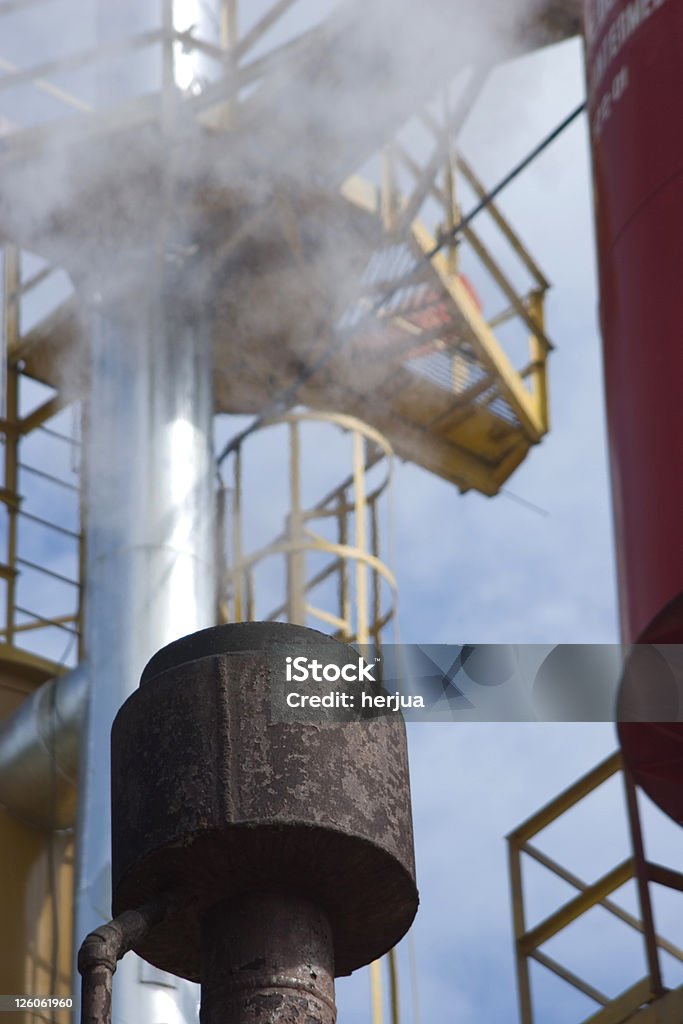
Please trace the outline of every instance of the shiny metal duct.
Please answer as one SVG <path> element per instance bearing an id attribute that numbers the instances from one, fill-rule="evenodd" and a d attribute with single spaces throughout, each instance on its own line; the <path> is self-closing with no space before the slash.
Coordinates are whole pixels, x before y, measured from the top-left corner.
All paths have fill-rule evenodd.
<path id="1" fill-rule="evenodd" d="M 222 0 L 119 0 L 114 4 L 101 0 L 82 2 L 83 30 L 87 24 L 96 46 L 105 47 L 152 32 L 187 33 L 209 45 L 218 45 L 221 40 L 221 27 L 225 22 Z M 215 78 L 217 67 L 215 59 L 211 59 L 198 47 L 177 39 L 172 45 L 172 61 L 168 62 L 161 43 L 140 50 L 139 59 L 115 60 L 100 59 L 95 72 L 95 105 L 103 108 L 119 102 L 122 95 L 153 94 L 172 85 L 180 92 L 189 95 L 198 95 Z"/>
<path id="2" fill-rule="evenodd" d="M 85 666 L 81 664 L 71 671 L 44 684 L 25 700 L 15 713 L 0 723 L 0 804 L 21 820 L 33 827 L 63 829 L 74 826 L 76 807 L 76 795 L 81 727 L 85 714 L 88 690 L 88 678 Z"/>
<path id="3" fill-rule="evenodd" d="M 162 645 L 215 622 L 214 518 L 211 355 L 208 333 L 193 310 L 187 284 L 193 266 L 167 266 L 158 277 L 151 272 L 147 297 L 103 299 L 95 295 L 90 314 L 91 383 L 85 491 L 88 537 L 86 577 L 85 645 L 92 690 L 82 738 L 78 812 L 75 944 L 111 916 L 109 732 L 117 710 L 134 689 L 147 659 Z M 133 955 L 122 964 L 114 979 L 115 1020 L 179 1024 L 197 1019 L 197 987 L 154 969 Z"/>

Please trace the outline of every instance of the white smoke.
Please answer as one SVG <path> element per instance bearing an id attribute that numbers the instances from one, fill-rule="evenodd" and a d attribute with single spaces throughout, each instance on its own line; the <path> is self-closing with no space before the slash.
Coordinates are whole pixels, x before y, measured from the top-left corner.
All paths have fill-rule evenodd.
<path id="1" fill-rule="evenodd" d="M 128 306 L 158 288 L 156 250 L 165 247 L 182 265 L 183 290 L 212 319 L 214 337 L 222 352 L 216 380 L 217 399 L 224 410 L 257 412 L 324 349 L 341 312 L 355 295 L 379 234 L 337 196 L 343 180 L 363 167 L 378 186 L 377 153 L 452 80 L 455 100 L 474 68 L 486 68 L 546 39 L 548 12 L 569 7 L 540 0 L 427 0 L 342 0 L 319 3 L 297 0 L 240 59 L 246 77 L 229 116 L 213 117 L 208 102 L 224 70 L 220 62 L 181 43 L 175 45 L 177 95 L 172 127 L 165 135 L 158 126 L 161 44 L 147 44 L 128 59 L 112 53 L 85 68 L 41 73 L 38 80 L 0 94 L 2 125 L 0 227 L 3 235 L 69 272 L 79 294 L 60 336 L 69 340 L 55 360 L 36 357 L 27 368 L 69 394 L 87 388 L 88 327 L 82 316 L 84 298 Z M 90 0 L 57 0 L 3 18 L 0 49 L 2 67 L 32 68 L 86 49 L 160 28 L 157 4 L 95 4 Z M 216 46 L 221 25 L 212 4 L 178 2 L 174 27 Z M 273 7 L 269 0 L 241 4 L 238 32 L 243 43 Z M 94 455 L 112 478 L 124 470 L 127 453 L 112 446 Z M 116 127 L 117 107 L 141 115 L 130 128 Z M 244 70 L 279 53 L 263 78 Z M 59 100 L 59 90 L 78 100 L 80 109 Z"/>

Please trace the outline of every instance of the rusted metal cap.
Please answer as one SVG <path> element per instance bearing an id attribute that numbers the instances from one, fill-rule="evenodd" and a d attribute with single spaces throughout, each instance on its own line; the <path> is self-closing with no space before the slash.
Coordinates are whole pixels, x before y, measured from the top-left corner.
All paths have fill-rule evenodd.
<path id="1" fill-rule="evenodd" d="M 347 974 L 382 955 L 406 934 L 418 907 L 404 722 L 395 714 L 366 721 L 321 721 L 307 725 L 272 720 L 271 698 L 284 673 L 284 651 L 300 656 L 310 649 L 339 665 L 358 661 L 355 650 L 311 629 L 280 623 L 243 623 L 204 630 L 169 645 L 154 656 L 143 673 L 140 688 L 122 706 L 112 728 L 112 855 L 114 915 L 139 905 L 164 892 L 186 893 L 188 908 L 153 930 L 135 951 L 157 967 L 199 981 L 200 923 L 212 906 L 259 891 L 295 895 L 319 905 L 329 921 L 333 933 L 336 976 Z"/>

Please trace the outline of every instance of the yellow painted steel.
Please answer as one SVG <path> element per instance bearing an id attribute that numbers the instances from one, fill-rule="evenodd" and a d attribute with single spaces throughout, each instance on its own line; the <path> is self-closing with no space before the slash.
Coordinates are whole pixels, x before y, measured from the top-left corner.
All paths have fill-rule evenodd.
<path id="1" fill-rule="evenodd" d="M 651 980 L 648 976 L 639 981 L 586 1020 L 586 1024 L 623 1024 L 639 1012 L 640 1008 L 652 1001 Z"/>
<path id="2" fill-rule="evenodd" d="M 365 552 L 367 544 L 367 505 L 365 491 L 365 470 L 366 462 L 364 448 L 364 439 L 360 431 L 355 431 L 353 438 L 354 485 L 355 507 L 354 519 L 355 527 L 355 548 L 360 552 Z M 367 570 L 363 559 L 359 557 L 356 561 L 356 611 L 357 621 L 356 634 L 358 643 L 367 644 L 369 639 L 368 626 L 368 607 Z"/>
<path id="3" fill-rule="evenodd" d="M 469 329 L 469 337 L 477 347 L 484 363 L 496 376 L 502 392 L 507 398 L 518 416 L 521 424 L 530 441 L 539 441 L 544 432 L 544 425 L 532 398 L 521 382 L 513 367 L 459 276 L 449 273 L 447 256 L 443 252 L 436 255 L 431 261 L 444 288 L 453 300 Z M 424 252 L 430 251 L 435 246 L 435 239 L 421 223 L 417 222 L 412 225 L 413 234 Z"/>
<path id="4" fill-rule="evenodd" d="M 543 427 L 546 431 L 550 428 L 549 415 L 549 404 L 548 383 L 546 369 L 546 361 L 548 353 L 548 344 L 545 338 L 545 322 L 543 297 L 541 292 L 533 292 L 529 298 L 529 315 L 532 321 L 538 325 L 538 330 L 530 334 L 529 343 L 531 360 L 530 369 L 534 398 Z"/>
<path id="5" fill-rule="evenodd" d="M 20 463 L 20 444 L 38 431 L 51 432 L 50 422 L 63 409 L 64 399 L 58 394 L 39 402 L 26 414 L 20 407 L 20 392 L 29 380 L 23 365 L 22 350 L 22 306 L 26 296 L 47 275 L 39 274 L 32 280 L 22 281 L 22 254 L 16 246 L 6 245 L 3 252 L 3 276 L 1 320 L 5 361 L 1 399 L 3 413 L 0 424 L 4 450 L 3 485 L 0 489 L 0 506 L 4 506 L 5 516 L 0 527 L 4 532 L 5 561 L 0 567 L 0 581 L 4 582 L 4 622 L 0 629 L 0 658 L 6 665 L 13 659 L 19 671 L 31 670 L 30 658 L 36 658 L 35 665 L 52 667 L 52 676 L 62 670 L 53 657 L 45 653 L 44 637 L 51 629 L 72 636 L 75 648 L 79 648 L 81 633 L 80 580 L 83 562 L 83 531 L 66 529 L 63 522 L 36 514 L 35 505 L 25 506 L 25 494 L 30 482 L 39 477 L 57 487 L 69 486 L 54 470 L 49 457 L 32 461 L 30 466 Z M 63 611 L 47 614 L 19 605 L 17 582 L 26 571 L 71 587 L 74 598 Z M 26 543 L 19 544 L 21 524 L 35 525 L 48 537 L 69 536 L 74 546 L 76 568 L 72 576 L 66 575 L 43 559 L 36 560 Z"/>
<path id="6" fill-rule="evenodd" d="M 661 997 L 653 1004 L 640 1007 L 633 1018 L 635 1024 L 679 1024 L 683 1017 L 683 988 L 677 988 L 667 993 Z M 629 1018 L 623 1015 L 629 1012 L 629 1005 L 633 1005 L 642 993 L 635 987 L 615 1010 L 611 1018 L 605 1013 L 598 1012 L 594 1017 L 589 1019 L 588 1024 L 620 1024 Z"/>
<path id="7" fill-rule="evenodd" d="M 384 1024 L 385 1011 L 384 1004 L 384 987 L 382 977 L 382 965 L 385 960 L 376 960 L 370 966 L 371 1008 L 371 1016 L 372 1024 Z M 400 1012 L 398 966 L 396 950 L 392 949 L 387 955 L 385 959 L 388 966 L 389 976 L 389 992 L 390 1018 L 391 1024 L 400 1024 Z"/>
<path id="8" fill-rule="evenodd" d="M 389 970 L 390 986 L 391 1024 L 400 1024 L 400 998 L 398 968 L 398 961 L 396 949 L 394 947 L 387 956 Z"/>
<path id="9" fill-rule="evenodd" d="M 377 960 L 372 962 L 370 966 L 371 1006 L 371 1016 L 372 1024 L 384 1024 L 383 990 L 382 979 L 381 961 Z"/>
<path id="10" fill-rule="evenodd" d="M 683 949 L 654 931 L 648 886 L 654 882 L 677 889 L 683 889 L 683 875 L 679 872 L 647 861 L 641 848 L 635 843 L 634 854 L 590 885 L 532 844 L 531 840 L 590 795 L 607 780 L 623 770 L 621 755 L 615 752 L 578 780 L 514 830 L 507 837 L 520 1020 L 522 1024 L 536 1024 L 529 966 L 532 959 L 598 1004 L 600 1009 L 583 1020 L 583 1024 L 624 1024 L 628 1021 L 639 1024 L 673 1024 L 681 1019 L 683 1008 L 683 988 L 668 993 L 661 988 L 658 951 L 663 950 L 683 964 Z M 581 916 L 599 906 L 639 933 L 643 938 L 648 974 L 615 997 L 610 997 L 540 949 L 544 944 Z M 530 857 L 577 890 L 577 895 L 531 928 L 527 928 L 522 873 L 523 857 Z M 610 895 L 634 877 L 643 880 L 638 896 L 639 916 L 627 911 Z M 635 791 L 629 779 L 624 774 L 627 815 L 634 843 L 640 832 L 640 819 Z"/>
<path id="11" fill-rule="evenodd" d="M 621 755 L 619 751 L 615 751 L 538 811 L 509 834 L 508 839 L 513 849 L 519 849 L 521 844 L 528 841 L 576 804 L 622 768 Z"/>
<path id="12" fill-rule="evenodd" d="M 287 580 L 288 596 L 287 621 L 304 626 L 306 618 L 303 553 L 304 541 L 300 489 L 301 485 L 300 460 L 300 434 L 297 423 L 292 421 L 289 425 L 290 439 L 290 509 L 288 519 L 288 565 Z"/>
<path id="13" fill-rule="evenodd" d="M 34 828 L 20 821 L 0 806 L 0 903 L 2 910 L 3 927 L 0 936 L 0 991 L 4 994 L 53 994 L 66 997 L 72 994 L 71 963 L 71 945 L 73 890 L 73 836 L 67 832 L 58 833 Z M 12 713 L 35 688 L 51 676 L 53 665 L 3 644 L 0 653 L 0 720 Z M 3 1015 L 8 1024 L 34 1024 L 42 1018 L 34 1012 L 16 1010 Z M 66 1024 L 69 1015 L 62 1012 L 53 1019 Z"/>
<path id="14" fill-rule="evenodd" d="M 3 909 L 3 933 L 0 939 L 0 989 L 4 994 L 72 995 L 71 960 L 71 942 L 73 891 L 73 839 L 71 835 L 37 831 L 17 820 L 0 808 L 0 898 Z M 18 1011 L 5 1014 L 7 1024 L 34 1024 L 39 1017 L 33 1012 Z M 68 1013 L 54 1015 L 54 1021 L 68 1022 Z"/>
<path id="15" fill-rule="evenodd" d="M 380 556 L 380 536 L 376 519 L 378 503 L 387 493 L 391 475 L 392 449 L 376 430 L 350 416 L 302 411 L 270 420 L 262 429 L 284 426 L 288 427 L 289 506 L 285 528 L 280 535 L 249 552 L 245 551 L 243 537 L 243 489 L 244 445 L 233 453 L 231 489 L 233 496 L 231 532 L 232 550 L 220 606 L 224 621 L 237 621 L 245 614 L 243 595 L 250 592 L 256 601 L 256 572 L 268 560 L 284 558 L 286 562 L 286 596 L 275 605 L 272 593 L 268 597 L 274 605 L 263 617 L 269 619 L 285 618 L 305 624 L 317 621 L 332 627 L 334 635 L 347 641 L 361 643 L 378 642 L 382 631 L 395 615 L 396 578 Z M 304 508 L 301 503 L 301 429 L 303 425 L 316 423 L 351 435 L 353 468 L 351 475 L 312 506 Z M 336 604 L 332 607 L 319 607 L 307 595 L 328 578 L 336 578 Z M 327 519 L 337 523 L 337 540 L 331 540 L 313 529 L 313 523 Z M 380 462 L 385 466 L 380 480 L 368 488 L 367 476 Z M 314 571 L 309 570 L 308 561 L 314 557 L 329 556 L 324 566 Z M 353 601 L 350 583 L 350 570 L 354 578 Z M 389 597 L 382 601 L 382 582 Z M 354 544 L 347 543 L 352 532 Z"/>
<path id="16" fill-rule="evenodd" d="M 33 477 L 29 477 L 20 459 L 20 442 L 40 430 L 45 430 L 63 405 L 60 396 L 50 397 L 22 417 L 20 406 L 20 389 L 24 383 L 21 364 L 21 311 L 23 295 L 33 286 L 31 281 L 22 283 L 22 257 L 16 246 L 5 246 L 1 315 L 5 364 L 3 376 L 1 431 L 4 443 L 4 472 L 0 500 L 5 512 L 3 519 L 5 562 L 0 568 L 0 580 L 3 585 L 4 622 L 0 631 L 0 721 L 13 713 L 37 687 L 64 669 L 45 649 L 43 638 L 47 630 L 73 630 L 74 646 L 80 642 L 80 578 L 68 578 L 20 542 L 20 523 L 30 521 L 31 512 L 25 507 L 26 482 L 54 469 L 48 461 L 31 460 Z M 4 927 L 0 936 L 0 991 L 5 994 L 72 995 L 71 937 L 73 898 L 73 836 L 69 833 L 33 828 L 0 807 L 0 902 Z M 47 616 L 20 606 L 18 584 L 25 571 L 38 572 L 44 578 L 73 585 L 71 607 Z M 36 1011 L 18 1011 L 4 1014 L 8 1024 L 35 1024 L 36 1020 L 68 1021 L 68 1011 L 49 1017 Z M 81 538 L 75 532 L 73 538 L 79 575 L 82 568 Z M 51 526 L 40 524 L 40 529 L 50 534 Z M 54 527 L 58 532 L 63 524 L 56 520 Z"/>
<path id="17" fill-rule="evenodd" d="M 492 202 L 486 210 L 500 236 L 532 283 L 529 291 L 521 294 L 472 223 L 464 228 L 459 246 L 450 245 L 434 256 L 418 280 L 431 289 L 444 320 L 442 332 L 420 328 L 403 312 L 386 314 L 386 329 L 405 339 L 400 344 L 408 355 L 421 352 L 416 362 L 425 366 L 425 374 L 416 378 L 408 361 L 402 370 L 390 374 L 386 391 L 366 366 L 366 378 L 375 386 L 364 417 L 382 429 L 398 453 L 455 482 L 463 491 L 472 488 L 494 495 L 548 428 L 547 358 L 552 348 L 544 327 L 544 296 L 549 283 L 497 206 Z M 426 110 L 421 117 L 436 140 L 433 156 L 423 165 L 395 142 L 391 148 L 416 181 L 407 198 L 398 194 L 395 175 L 384 172 L 381 191 L 357 176 L 349 176 L 341 190 L 346 199 L 369 214 L 379 216 L 391 241 L 407 240 L 416 261 L 435 248 L 437 234 L 419 218 L 422 205 L 428 196 L 441 207 L 446 230 L 453 230 L 461 213 L 456 196 L 456 171 L 481 200 L 485 195 L 484 187 L 463 157 L 454 150 L 448 112 L 442 124 Z M 470 250 L 479 263 L 484 280 L 489 279 L 509 303 L 505 311 L 486 317 L 478 305 L 469 282 L 459 273 L 464 250 Z M 515 365 L 494 333 L 496 327 L 516 322 L 529 331 L 529 361 L 524 365 Z M 448 357 L 452 375 L 439 381 L 429 369 L 429 359 Z M 461 384 L 476 363 L 478 377 L 468 387 Z"/>
<path id="18" fill-rule="evenodd" d="M 518 939 L 518 949 L 524 955 L 528 955 L 593 907 L 603 902 L 605 898 L 634 877 L 634 865 L 633 858 L 628 858 L 619 865 L 543 921 Z"/>

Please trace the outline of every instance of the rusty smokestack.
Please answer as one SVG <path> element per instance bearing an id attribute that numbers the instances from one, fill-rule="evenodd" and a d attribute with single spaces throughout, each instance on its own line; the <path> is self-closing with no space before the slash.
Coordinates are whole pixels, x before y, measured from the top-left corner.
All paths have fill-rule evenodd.
<path id="1" fill-rule="evenodd" d="M 155 922 L 123 944 L 157 967 L 202 984 L 202 1024 L 281 1021 L 334 1024 L 334 977 L 347 974 L 383 955 L 401 939 L 413 920 L 417 906 L 405 725 L 397 713 L 369 720 L 335 719 L 333 714 L 312 724 L 278 720 L 272 701 L 285 670 L 285 655 L 314 653 L 339 666 L 358 662 L 355 650 L 309 628 L 279 623 L 246 623 L 206 629 L 164 647 L 146 666 L 139 688 L 120 709 L 112 730 L 112 842 L 113 912 L 122 922 L 140 907 L 166 907 L 147 919 Z"/>

